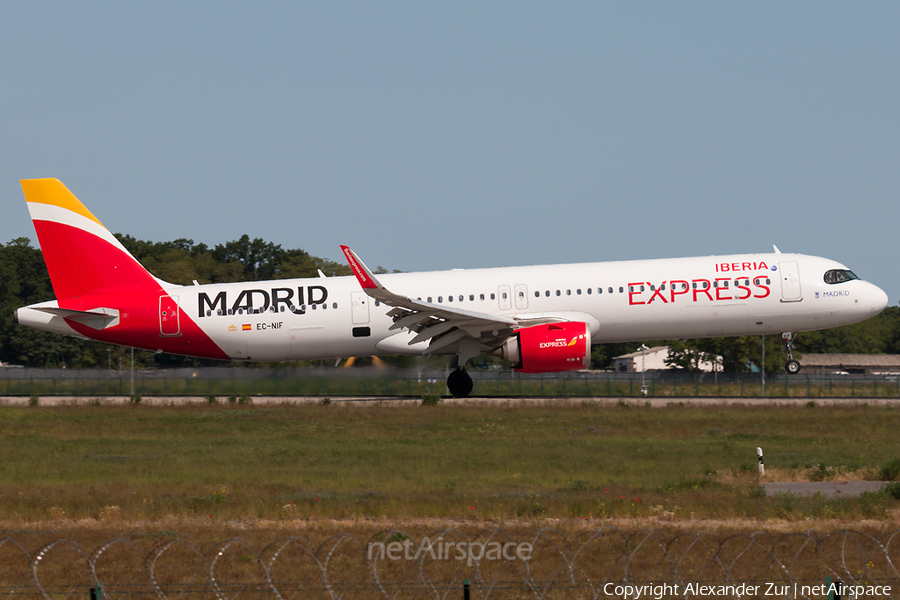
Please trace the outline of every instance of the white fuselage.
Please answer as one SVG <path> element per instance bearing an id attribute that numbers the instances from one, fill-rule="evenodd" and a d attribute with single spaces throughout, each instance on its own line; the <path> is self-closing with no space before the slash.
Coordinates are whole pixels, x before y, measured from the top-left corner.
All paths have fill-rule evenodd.
<path id="1" fill-rule="evenodd" d="M 881 312 L 888 302 L 883 290 L 861 279 L 832 284 L 824 282 L 825 271 L 847 268 L 829 259 L 793 254 L 757 254 L 726 256 L 387 274 L 378 277 L 384 285 L 399 295 L 468 310 L 523 319 L 553 317 L 588 323 L 594 343 L 722 336 L 754 335 L 824 329 L 863 320 Z M 237 360 L 272 361 L 394 354 L 421 354 L 428 344 L 407 345 L 413 333 L 389 331 L 392 321 L 386 314 L 391 308 L 376 303 L 363 292 L 354 276 L 194 286 L 169 286 L 165 289 L 177 301 L 181 315 L 189 316 L 229 356 Z"/>

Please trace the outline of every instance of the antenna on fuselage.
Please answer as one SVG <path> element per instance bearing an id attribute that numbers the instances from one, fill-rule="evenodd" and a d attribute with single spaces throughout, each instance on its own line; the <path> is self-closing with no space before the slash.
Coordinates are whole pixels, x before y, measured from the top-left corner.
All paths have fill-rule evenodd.
<path id="1" fill-rule="evenodd" d="M 776 245 L 773 244 L 773 249 L 776 254 L 781 254 L 781 252 Z"/>

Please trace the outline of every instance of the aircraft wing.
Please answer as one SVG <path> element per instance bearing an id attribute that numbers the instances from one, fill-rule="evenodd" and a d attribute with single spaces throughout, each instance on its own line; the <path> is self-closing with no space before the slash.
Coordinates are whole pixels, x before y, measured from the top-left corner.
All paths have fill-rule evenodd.
<path id="1" fill-rule="evenodd" d="M 354 274 L 367 295 L 393 309 L 387 313 L 394 321 L 391 330 L 407 329 L 418 334 L 409 341 L 410 346 L 428 340 L 432 340 L 424 353 L 431 354 L 470 338 L 489 347 L 496 347 L 511 334 L 512 330 L 521 326 L 519 322 L 513 318 L 429 303 L 399 295 L 387 290 L 349 247 L 342 245 L 341 248 Z"/>

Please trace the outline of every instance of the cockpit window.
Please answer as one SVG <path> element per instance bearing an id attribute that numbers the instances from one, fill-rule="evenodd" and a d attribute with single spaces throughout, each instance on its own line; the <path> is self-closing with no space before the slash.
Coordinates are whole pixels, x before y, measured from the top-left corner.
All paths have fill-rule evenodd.
<path id="1" fill-rule="evenodd" d="M 828 284 L 836 284 L 852 280 L 859 279 L 851 270 L 829 270 L 824 275 L 824 281 Z"/>

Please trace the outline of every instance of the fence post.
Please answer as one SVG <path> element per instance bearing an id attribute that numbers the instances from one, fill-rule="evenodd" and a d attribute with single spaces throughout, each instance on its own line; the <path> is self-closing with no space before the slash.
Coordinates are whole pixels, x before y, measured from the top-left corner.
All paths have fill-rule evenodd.
<path id="1" fill-rule="evenodd" d="M 97 587 L 90 588 L 90 596 L 91 600 L 103 600 L 103 588 L 102 583 L 98 582 Z"/>
<path id="2" fill-rule="evenodd" d="M 463 583 L 463 596 L 464 600 L 470 600 L 470 581 L 466 578 Z"/>

